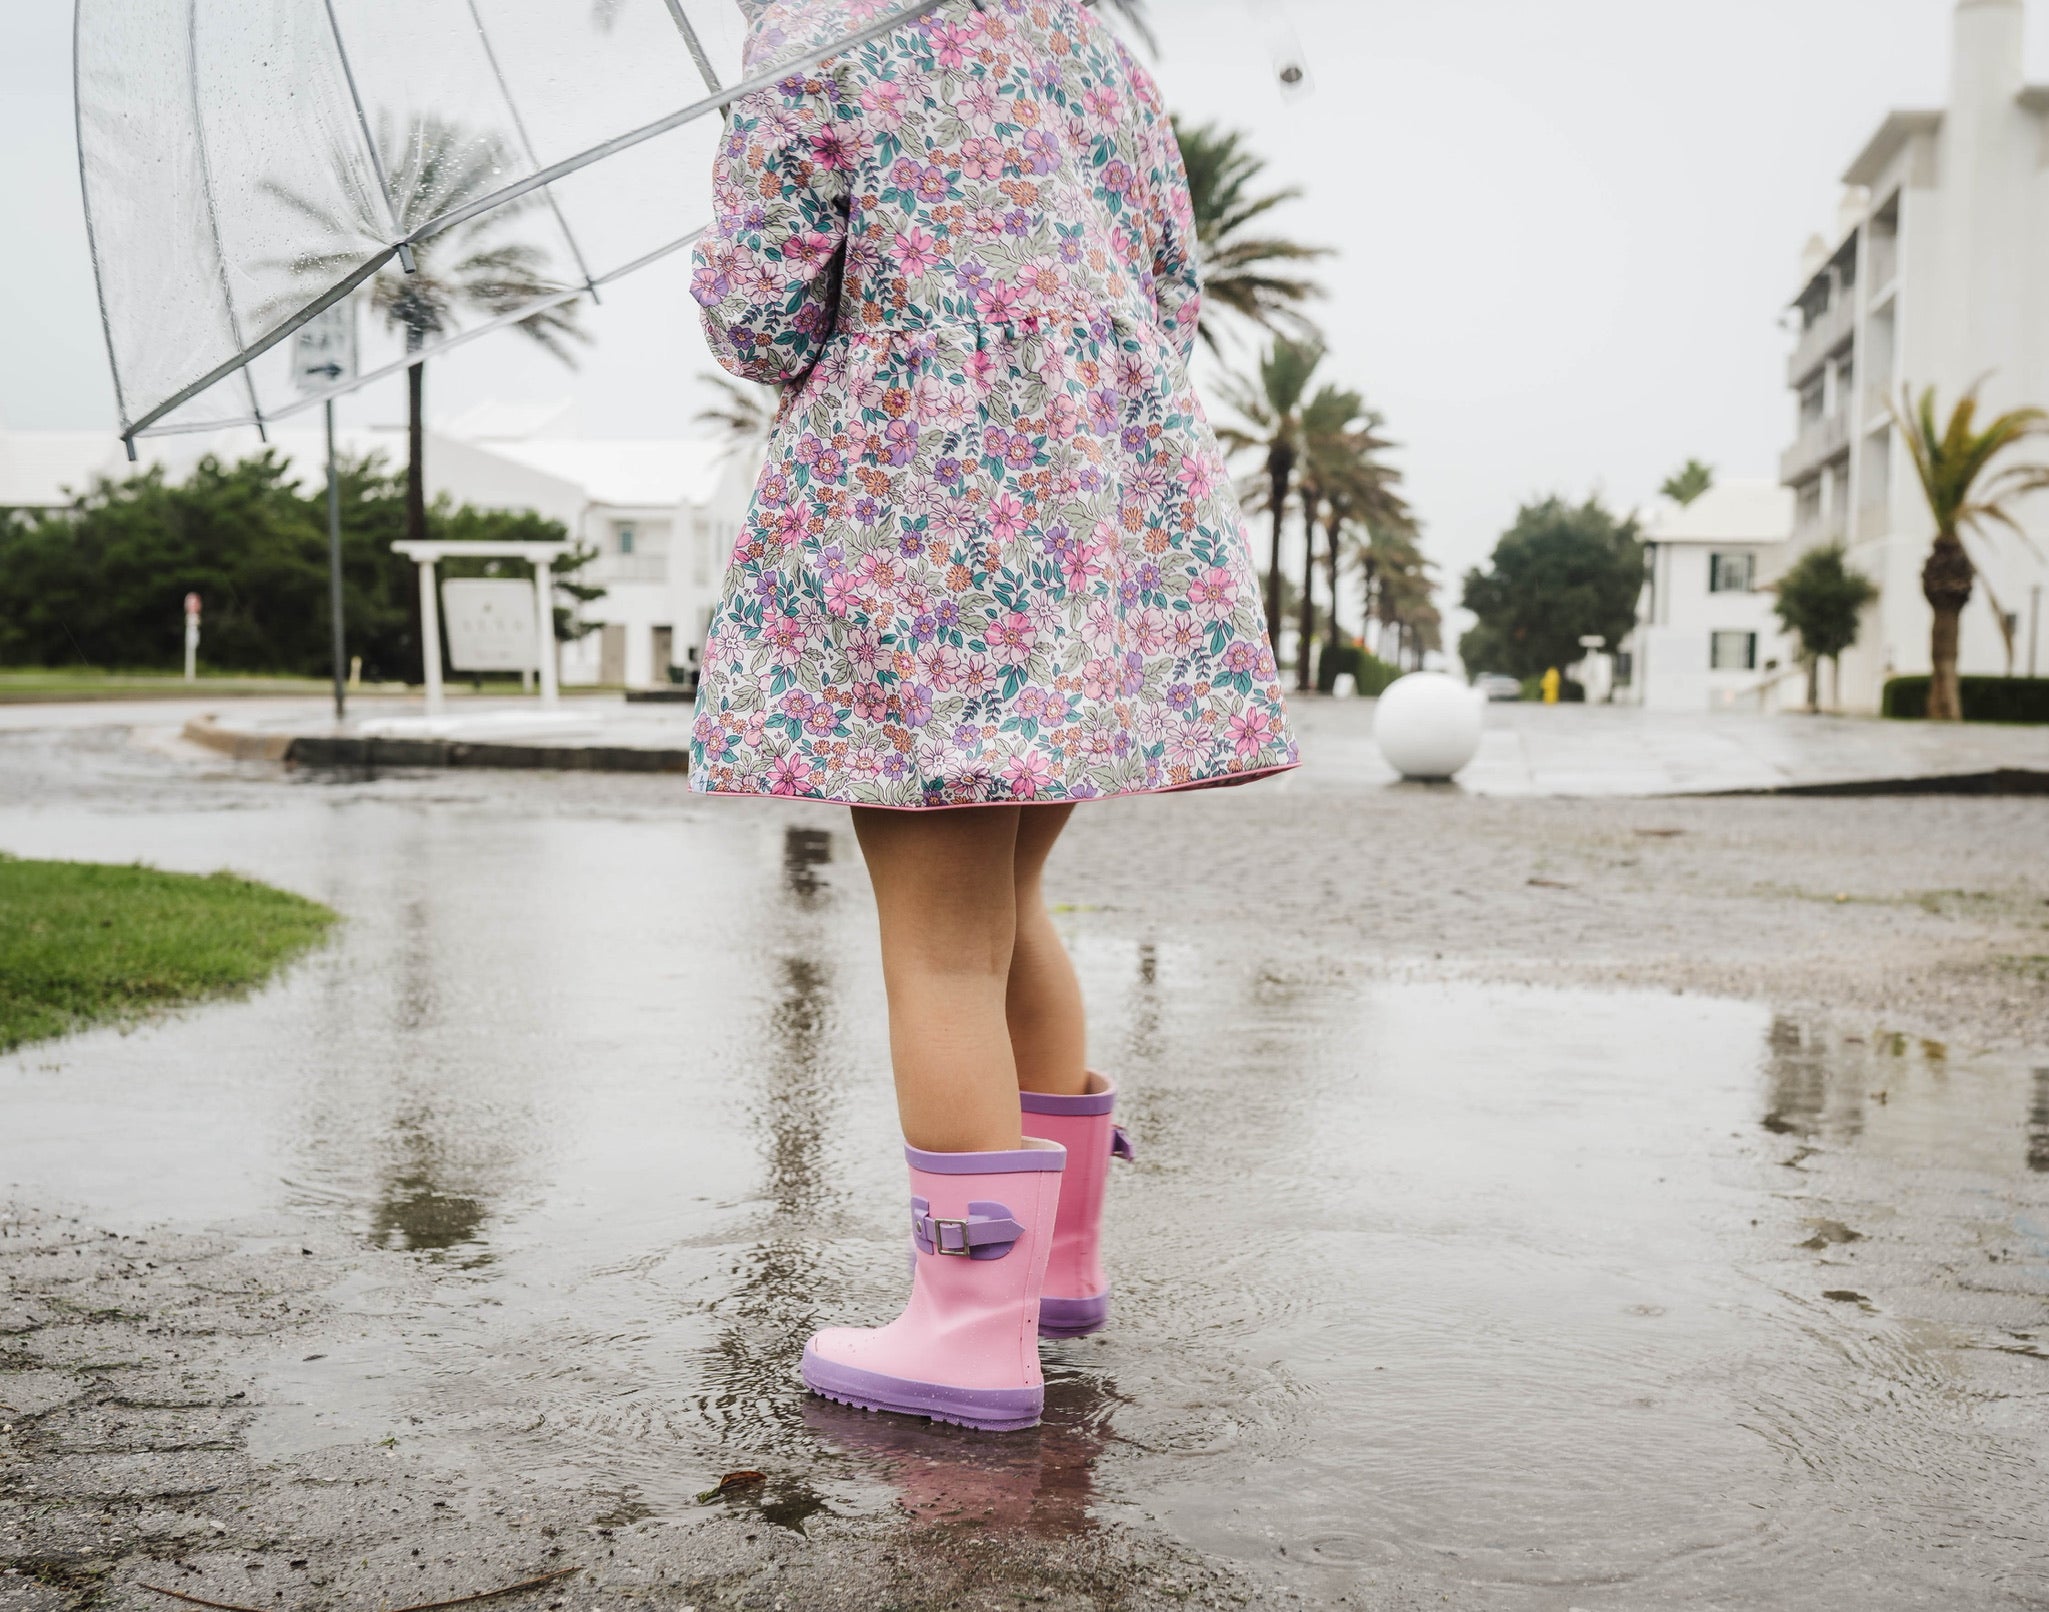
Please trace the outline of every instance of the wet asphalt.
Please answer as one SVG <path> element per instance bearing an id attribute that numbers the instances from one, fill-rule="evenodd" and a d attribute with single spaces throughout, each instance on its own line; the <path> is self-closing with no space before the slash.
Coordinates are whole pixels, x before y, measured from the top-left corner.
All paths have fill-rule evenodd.
<path id="1" fill-rule="evenodd" d="M 1853 1017 L 1670 991 L 1552 988 L 1368 971 L 1338 940 L 1271 941 L 1237 899 L 1163 923 L 1065 886 L 1060 914 L 1140 1157 L 1111 1186 L 1112 1329 L 1048 1347 L 1045 1427 L 1003 1440 L 808 1401 L 793 1366 L 812 1326 L 887 1318 L 903 1294 L 900 1175 L 866 887 L 841 813 L 779 804 L 690 801 L 675 780 L 320 776 L 225 764 L 116 727 L 0 738 L 0 850 L 252 873 L 329 902 L 346 918 L 335 941 L 258 996 L 0 1058 L 0 1195 L 26 1239 L 137 1239 L 237 1263 L 232 1315 L 192 1354 L 236 1405 L 227 1440 L 253 1506 L 401 1458 L 408 1492 L 486 1514 L 480 1495 L 576 1496 L 580 1529 L 634 1535 L 643 1577 L 590 1592 L 669 1605 L 985 1604 L 1285 1604 L 1535 1609 L 2049 1607 L 2049 1048 L 1978 1051 Z M 190 1542 L 36 1486 L 39 1456 L 91 1472 L 91 1442 L 36 1433 L 20 1405 L 0 1498 L 23 1533 L 128 1528 L 114 1573 L 70 1577 L 24 1550 L 0 1592 L 72 1605 L 167 1605 L 135 1587 Z M 8 1266 L 17 1350 L 0 1361 L 0 1405 L 59 1363 L 34 1354 L 62 1307 L 43 1261 Z M 707 1567 L 702 1539 L 732 1520 L 795 1565 L 810 1540 L 861 1546 L 805 1591 L 742 1558 Z M 1117 805 L 1076 823 L 1096 859 L 1220 820 Z M 1020 1567 L 927 1603 L 920 1559 L 1009 1550 Z M 367 1604 L 336 1564 L 317 1589 L 284 1575 L 263 1605 Z M 410 1549 L 412 1521 L 320 1527 L 294 1512 L 309 1539 Z M 128 1251 L 129 1315 L 173 1302 Z M 516 1566 L 480 1556 L 455 1594 Z"/>

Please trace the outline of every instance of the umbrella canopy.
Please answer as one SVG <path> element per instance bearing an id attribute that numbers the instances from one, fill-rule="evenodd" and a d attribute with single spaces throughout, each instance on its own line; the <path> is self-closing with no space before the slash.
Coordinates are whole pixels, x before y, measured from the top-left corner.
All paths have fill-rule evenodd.
<path id="1" fill-rule="evenodd" d="M 124 437 L 262 423 L 514 322 L 551 346 L 571 335 L 565 306 L 688 245 L 709 221 L 709 168 L 726 103 L 782 75 L 937 8 L 943 0 L 819 0 L 811 27 L 805 0 L 780 0 L 743 68 L 747 18 L 757 0 L 538 0 L 76 0 L 75 63 L 79 154 L 88 228 Z M 355 306 L 368 330 L 364 372 L 323 382 L 294 374 L 291 335 L 335 305 Z"/>

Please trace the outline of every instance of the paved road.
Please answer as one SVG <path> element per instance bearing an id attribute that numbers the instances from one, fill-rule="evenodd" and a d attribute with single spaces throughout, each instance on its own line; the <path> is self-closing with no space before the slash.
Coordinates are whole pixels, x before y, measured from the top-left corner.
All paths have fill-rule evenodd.
<path id="1" fill-rule="evenodd" d="M 254 872 L 333 903 L 348 919 L 334 945 L 257 998 L 0 1059 L 0 1262 L 9 1282 L 1 1336 L 0 1605 L 156 1607 L 143 1582 L 246 1605 L 401 1606 L 574 1565 L 554 1599 L 581 1608 L 1274 1605 L 1562 1609 L 2021 1606 L 2049 1595 L 2042 1457 L 2049 1421 L 2049 1032 L 2040 1011 L 2049 801 L 1500 800 L 1344 787 L 1336 765 L 1258 788 L 1084 811 L 1055 874 L 1102 1061 L 1121 1075 L 1142 1155 L 1114 1186 L 1115 1329 L 1048 1350 L 1052 1408 L 1040 1432 L 997 1442 L 807 1402 L 791 1377 L 802 1335 L 823 1318 L 883 1317 L 901 1295 L 901 1209 L 866 891 L 838 812 L 686 798 L 673 779 L 435 774 L 352 781 L 225 762 L 107 723 L 0 735 L 0 850 Z M 766 1474 L 705 1505 L 696 1498 L 736 1469 Z"/>

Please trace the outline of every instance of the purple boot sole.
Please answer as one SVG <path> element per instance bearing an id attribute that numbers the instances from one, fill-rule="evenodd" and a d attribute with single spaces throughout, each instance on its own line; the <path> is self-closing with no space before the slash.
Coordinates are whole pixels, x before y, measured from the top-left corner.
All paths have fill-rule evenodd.
<path id="1" fill-rule="evenodd" d="M 1034 1426 L 1041 1420 L 1044 1388 L 974 1389 L 908 1380 L 845 1365 L 815 1355 L 807 1346 L 800 1371 L 807 1388 L 824 1397 L 855 1408 L 923 1417 L 985 1431 L 1012 1431 Z"/>
<path id="2" fill-rule="evenodd" d="M 1101 1330 L 1108 1322 L 1111 1295 L 1107 1289 L 1103 1293 L 1090 1297 L 1073 1299 L 1041 1296 L 1038 1330 L 1042 1337 L 1075 1337 L 1088 1335 Z"/>

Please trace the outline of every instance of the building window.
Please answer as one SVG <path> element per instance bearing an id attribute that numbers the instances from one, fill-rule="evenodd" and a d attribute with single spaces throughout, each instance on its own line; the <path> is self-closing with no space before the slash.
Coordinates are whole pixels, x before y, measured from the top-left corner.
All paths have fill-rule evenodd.
<path id="1" fill-rule="evenodd" d="M 1745 551 L 1721 553 L 1711 553 L 1709 557 L 1709 592 L 1714 593 L 1748 593 L 1755 589 L 1755 554 Z"/>
<path id="2" fill-rule="evenodd" d="M 625 557 L 634 554 L 637 534 L 635 526 L 631 523 L 619 523 L 615 527 L 618 553 Z"/>
<path id="3" fill-rule="evenodd" d="M 1757 633 L 1742 631 L 1715 631 L 1711 637 L 1710 667 L 1715 671 L 1754 671 L 1757 664 Z"/>

